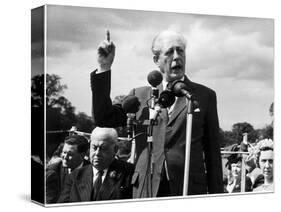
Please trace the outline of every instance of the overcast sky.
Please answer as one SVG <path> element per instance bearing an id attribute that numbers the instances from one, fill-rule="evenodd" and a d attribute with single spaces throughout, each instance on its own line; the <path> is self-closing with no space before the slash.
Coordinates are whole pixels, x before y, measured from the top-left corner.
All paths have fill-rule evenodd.
<path id="1" fill-rule="evenodd" d="M 47 11 L 47 73 L 60 75 L 62 83 L 69 87 L 64 94 L 76 108 L 76 112 L 84 112 L 89 115 L 91 114 L 91 95 L 89 74 L 97 67 L 96 56 L 96 49 L 99 43 L 105 39 L 106 29 L 110 30 L 112 40 L 116 46 L 116 54 L 112 69 L 112 90 L 111 97 L 127 93 L 133 88 L 147 84 L 146 77 L 149 72 L 158 68 L 152 61 L 152 54 L 150 50 L 151 42 L 154 36 L 163 30 L 170 29 L 180 31 L 188 39 L 186 74 L 192 81 L 203 84 L 215 90 L 217 94 L 219 119 L 221 128 L 225 130 L 230 130 L 233 124 L 239 122 L 249 122 L 256 128 L 260 128 L 272 122 L 269 113 L 269 108 L 274 99 L 274 23 L 272 19 L 249 18 L 172 13 L 90 8 L 80 7 L 48 6 Z M 36 69 L 37 62 L 41 58 L 35 58 L 32 62 L 32 66 Z M 37 46 L 34 40 L 33 46 Z"/>

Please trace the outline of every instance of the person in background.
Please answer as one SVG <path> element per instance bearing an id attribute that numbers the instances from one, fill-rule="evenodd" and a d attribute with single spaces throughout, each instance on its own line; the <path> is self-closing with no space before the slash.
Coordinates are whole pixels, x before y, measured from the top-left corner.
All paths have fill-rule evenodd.
<path id="1" fill-rule="evenodd" d="M 247 172 L 247 176 L 251 179 L 252 184 L 254 185 L 255 182 L 258 176 L 262 174 L 262 173 L 259 167 L 257 166 L 256 161 L 256 157 L 253 153 L 252 155 L 253 148 L 248 148 L 249 152 L 249 154 L 245 159 L 245 164 Z"/>
<path id="2" fill-rule="evenodd" d="M 116 130 L 113 128 L 104 128 L 96 127 L 92 132 L 91 136 L 90 153 L 90 160 L 91 164 L 83 167 L 83 168 L 76 170 L 68 176 L 63 190 L 58 201 L 59 203 L 93 201 L 111 200 L 122 199 L 128 199 L 132 198 L 132 189 L 131 180 L 134 170 L 134 165 L 117 159 L 115 157 L 118 150 L 117 143 L 118 136 Z"/>
<path id="3" fill-rule="evenodd" d="M 226 189 L 225 189 L 227 193 L 234 193 L 241 192 L 241 188 L 242 170 L 242 156 L 239 154 L 232 154 L 232 155 L 228 157 L 227 168 L 228 166 L 229 175 L 227 184 Z M 249 192 L 252 191 L 252 184 L 251 179 L 247 176 L 245 176 L 245 192 Z M 235 148 L 231 150 L 234 151 L 238 151 L 239 149 L 240 148 L 235 149 Z"/>
<path id="4" fill-rule="evenodd" d="M 87 139 L 85 137 L 78 135 L 71 135 L 67 137 L 66 136 L 61 153 L 61 160 L 58 160 L 58 162 L 49 165 L 46 170 L 46 203 L 56 203 L 64 187 L 65 180 L 68 175 L 73 171 L 82 167 L 90 163 L 83 159 L 87 153 L 89 146 Z"/>
<path id="5" fill-rule="evenodd" d="M 274 165 L 274 160 L 273 141 L 270 139 L 264 139 L 257 144 L 258 147 L 257 158 L 256 162 L 258 167 L 261 169 L 262 173 L 257 179 L 254 185 L 254 191 L 273 191 L 274 189 L 274 183 L 273 178 L 274 172 L 274 168 L 273 163 Z"/>

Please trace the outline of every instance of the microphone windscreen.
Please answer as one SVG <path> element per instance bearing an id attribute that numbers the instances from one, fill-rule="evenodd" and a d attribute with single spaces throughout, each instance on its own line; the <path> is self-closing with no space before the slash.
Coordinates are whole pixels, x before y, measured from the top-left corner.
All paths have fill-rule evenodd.
<path id="1" fill-rule="evenodd" d="M 171 89 L 175 96 L 180 97 L 184 96 L 184 94 L 185 96 L 184 91 L 188 91 L 188 88 L 186 84 L 182 81 L 178 80 L 178 81 L 173 82 Z"/>
<path id="2" fill-rule="evenodd" d="M 140 104 L 139 100 L 136 96 L 132 95 L 129 95 L 125 97 L 122 104 L 122 108 L 124 109 L 125 113 L 136 113 L 139 109 Z"/>
<path id="3" fill-rule="evenodd" d="M 168 90 L 164 90 L 160 95 L 160 96 L 157 103 L 163 108 L 165 108 L 169 107 L 173 105 L 175 101 L 175 97 L 172 92 Z"/>
<path id="4" fill-rule="evenodd" d="M 162 82 L 163 78 L 163 77 L 160 71 L 156 70 L 152 71 L 148 74 L 147 79 L 149 83 L 152 87 L 156 87 Z"/>

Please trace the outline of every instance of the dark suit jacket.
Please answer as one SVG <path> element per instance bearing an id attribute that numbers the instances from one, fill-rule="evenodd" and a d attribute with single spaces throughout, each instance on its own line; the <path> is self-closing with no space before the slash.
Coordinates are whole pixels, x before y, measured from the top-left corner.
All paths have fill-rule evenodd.
<path id="1" fill-rule="evenodd" d="M 245 178 L 245 192 L 251 192 L 253 190 L 252 186 L 252 182 L 250 178 L 247 175 Z M 231 193 L 236 193 L 241 192 L 241 181 L 236 184 L 238 185 L 236 185 Z M 229 181 L 231 182 L 228 182 L 229 187 L 233 182 L 234 181 Z M 230 193 L 226 190 L 228 189 L 225 189 L 225 193 Z"/>
<path id="2" fill-rule="evenodd" d="M 64 183 L 67 175 L 69 175 L 68 173 L 68 169 L 63 167 L 62 168 L 62 163 L 60 160 L 60 162 L 49 165 L 46 170 L 46 203 L 56 203 L 59 197 L 61 192 L 63 189 Z M 90 164 L 90 162 L 85 160 L 83 162 L 83 166 Z"/>
<path id="3" fill-rule="evenodd" d="M 216 103 L 216 95 L 214 91 L 202 85 L 192 82 L 185 77 L 185 82 L 197 98 L 200 105 L 200 113 L 194 113 L 193 117 L 189 181 L 188 194 L 195 194 L 218 193 L 223 193 L 222 167 L 219 140 L 219 127 Z M 182 195 L 183 190 L 186 132 L 186 116 L 187 110 L 185 97 L 179 97 L 171 116 L 168 120 L 167 113 L 163 109 L 158 118 L 158 123 L 153 130 L 153 156 L 154 166 L 152 184 L 152 196 L 156 197 L 158 190 L 164 161 L 166 160 L 168 170 L 171 195 Z M 95 122 L 98 126 L 106 126 L 110 127 L 115 126 L 125 125 L 126 121 L 126 116 L 122 108 L 112 105 L 109 95 L 110 93 L 110 71 L 98 75 L 94 71 L 91 75 L 91 82 L 93 102 L 93 115 Z M 147 159 L 146 136 L 136 139 L 137 157 L 138 157 L 135 172 L 132 181 L 134 185 L 133 197 L 137 198 L 142 197 L 148 197 L 146 186 L 145 174 L 147 167 Z M 131 94 L 137 96 L 141 103 L 140 109 L 137 113 L 137 119 L 142 120 L 149 119 L 149 111 L 146 102 L 151 96 L 151 87 L 141 87 L 131 91 Z M 137 126 L 137 132 L 146 132 L 146 126 Z"/>
<path id="4" fill-rule="evenodd" d="M 133 165 L 123 161 L 119 160 L 114 160 L 110 166 L 108 170 L 107 174 L 103 182 L 99 193 L 97 197 L 97 201 L 105 200 L 128 199 L 132 198 L 132 188 L 131 184 L 130 184 L 134 169 Z M 58 203 L 75 202 L 91 201 L 91 197 L 93 188 L 93 174 L 92 165 L 89 165 L 77 170 L 76 170 L 68 176 L 63 190 L 59 198 Z"/>

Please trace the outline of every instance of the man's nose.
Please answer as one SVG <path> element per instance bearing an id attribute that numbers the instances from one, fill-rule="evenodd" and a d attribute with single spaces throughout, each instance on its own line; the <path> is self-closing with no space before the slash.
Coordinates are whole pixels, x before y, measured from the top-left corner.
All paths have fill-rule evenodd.
<path id="1" fill-rule="evenodd" d="M 95 153 L 96 155 L 100 155 L 101 151 L 99 147 L 95 150 Z"/>
<path id="2" fill-rule="evenodd" d="M 265 162 L 265 167 L 269 167 L 270 164 L 268 160 Z"/>
<path id="3" fill-rule="evenodd" d="M 175 60 L 179 58 L 179 55 L 176 49 L 174 49 L 173 56 L 174 61 Z"/>
<path id="4" fill-rule="evenodd" d="M 61 157 L 64 159 L 67 159 L 69 156 L 69 154 L 65 153 L 63 153 Z"/>

